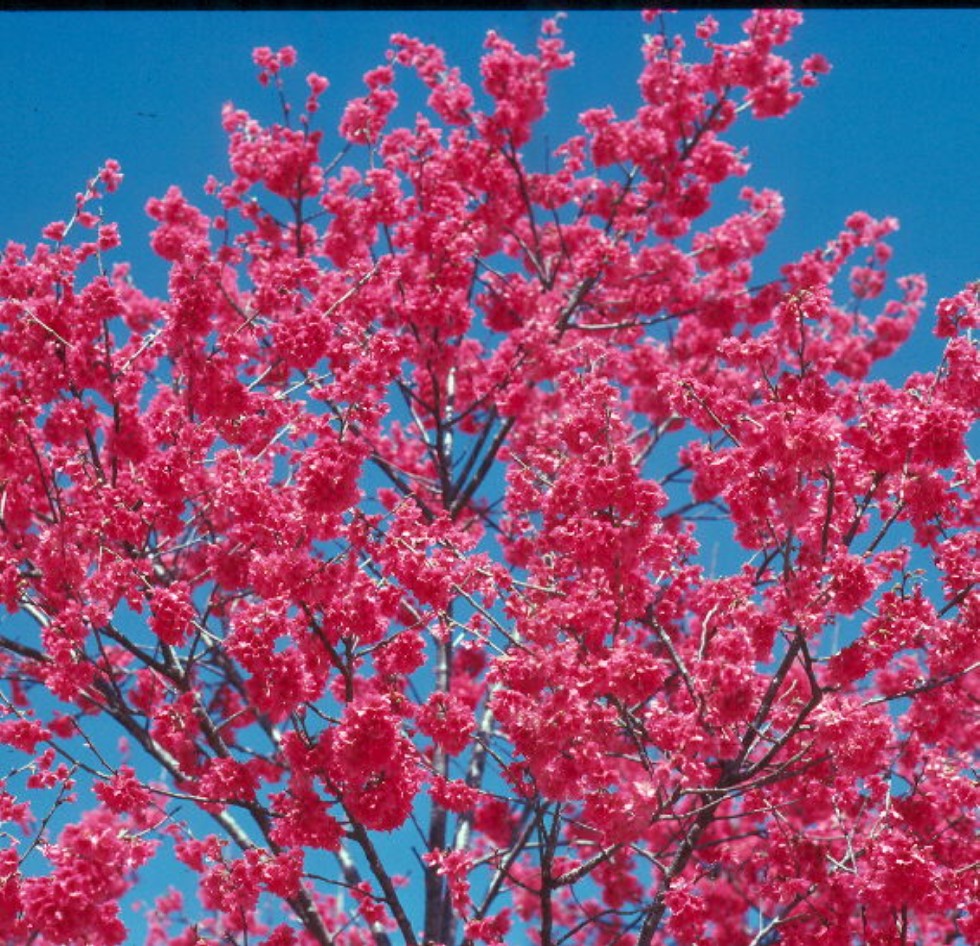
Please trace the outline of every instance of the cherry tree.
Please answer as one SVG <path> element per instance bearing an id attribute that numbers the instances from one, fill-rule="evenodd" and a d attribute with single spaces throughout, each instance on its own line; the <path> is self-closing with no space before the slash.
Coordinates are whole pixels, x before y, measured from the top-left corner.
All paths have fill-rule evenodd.
<path id="1" fill-rule="evenodd" d="M 729 216 L 708 213 L 717 187 L 745 173 L 747 156 L 728 139 L 737 120 L 783 117 L 830 66 L 817 54 L 796 67 L 780 53 L 802 16 L 768 9 L 748 16 L 741 37 L 724 42 L 709 15 L 686 46 L 664 14 L 648 12 L 636 113 L 591 108 L 541 167 L 533 129 L 545 113 L 550 75 L 573 65 L 552 20 L 531 53 L 489 33 L 475 91 L 438 48 L 402 34 L 343 114 L 334 148 L 316 121 L 328 80 L 310 72 L 302 108 L 289 109 L 296 51 L 255 49 L 259 81 L 283 106 L 276 124 L 226 106 L 230 171 L 208 181 L 199 207 L 175 188 L 148 202 L 153 252 L 170 266 L 166 298 L 143 294 L 115 252 L 121 237 L 101 209 L 123 175 L 110 159 L 33 250 L 9 243 L 0 263 L 0 596 L 0 744 L 0 942 L 105 946 L 134 941 L 122 903 L 141 896 L 140 934 L 150 946 L 427 944 L 879 944 L 980 942 L 977 757 L 980 641 L 976 527 L 980 484 L 967 442 L 979 400 L 980 283 L 938 303 L 933 331 L 946 345 L 938 366 L 890 384 L 875 369 L 908 338 L 924 305 L 924 278 L 887 279 L 893 221 L 855 211 L 838 234 L 762 281 L 755 270 L 783 214 L 779 193 L 743 187 Z M 397 125 L 398 86 L 421 82 L 426 111 Z"/>

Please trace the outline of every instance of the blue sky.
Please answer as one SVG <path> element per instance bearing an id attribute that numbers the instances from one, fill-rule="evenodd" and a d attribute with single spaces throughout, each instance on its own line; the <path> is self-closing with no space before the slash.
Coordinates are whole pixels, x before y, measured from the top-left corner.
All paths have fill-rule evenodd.
<path id="1" fill-rule="evenodd" d="M 302 99 L 301 76 L 313 68 L 332 80 L 320 115 L 328 132 L 335 128 L 343 101 L 362 91 L 361 74 L 382 60 L 388 35 L 397 29 L 440 44 L 476 86 L 476 64 L 485 30 L 493 27 L 524 48 L 531 48 L 545 10 L 526 11 L 429 12 L 3 13 L 4 56 L 0 60 L 0 111 L 7 127 L 0 139 L 0 240 L 33 243 L 45 222 L 70 215 L 73 195 L 106 156 L 121 160 L 126 178 L 122 190 L 105 205 L 106 217 L 120 221 L 125 246 L 116 258 L 131 258 L 148 289 L 163 291 L 163 276 L 146 249 L 145 201 L 177 182 L 191 198 L 205 200 L 200 189 L 209 172 L 225 178 L 226 160 L 219 114 L 225 100 L 273 119 L 273 96 L 256 85 L 249 51 L 256 45 L 295 45 L 301 57 L 296 77 L 297 105 Z M 930 278 L 930 302 L 980 275 L 980 176 L 976 172 L 980 125 L 976 120 L 977 64 L 980 59 L 980 11 L 924 10 L 810 10 L 789 51 L 797 60 L 814 51 L 826 53 L 835 69 L 788 119 L 737 125 L 734 138 L 749 145 L 753 168 L 747 182 L 783 191 L 788 217 L 772 248 L 774 265 L 834 235 L 849 212 L 858 209 L 900 217 L 893 272 L 925 272 Z M 636 11 L 572 11 L 565 22 L 565 37 L 579 59 L 576 68 L 555 78 L 550 142 L 573 130 L 574 116 L 584 108 L 612 103 L 623 113 L 635 102 L 643 26 Z M 737 38 L 742 12 L 721 12 L 722 39 Z M 691 25 L 699 16 L 685 11 L 674 20 Z"/>
<path id="2" fill-rule="evenodd" d="M 293 87 L 298 107 L 304 98 L 301 76 L 314 69 L 332 81 L 319 116 L 329 136 L 347 99 L 362 92 L 361 74 L 382 61 L 390 32 L 405 32 L 442 46 L 472 85 L 479 86 L 477 63 L 485 30 L 493 27 L 526 50 L 532 48 L 544 10 L 507 12 L 139 13 L 5 13 L 0 18 L 5 49 L 0 61 L 0 240 L 34 244 L 46 222 L 71 216 L 74 195 L 106 157 L 120 159 L 126 178 L 121 190 L 104 204 L 106 219 L 120 222 L 124 244 L 110 259 L 132 259 L 136 278 L 149 292 L 164 292 L 165 271 L 148 250 L 144 203 L 176 183 L 206 210 L 212 206 L 201 190 L 208 173 L 228 177 L 219 110 L 228 99 L 267 120 L 276 118 L 274 96 L 257 85 L 249 51 L 256 45 L 295 45 L 301 58 Z M 924 272 L 930 280 L 929 309 L 914 343 L 893 361 L 891 377 L 934 366 L 939 346 L 930 336 L 932 303 L 980 276 L 980 123 L 977 118 L 980 10 L 820 11 L 810 11 L 788 52 L 796 62 L 813 52 L 824 52 L 835 68 L 788 119 L 738 124 L 731 140 L 749 146 L 752 169 L 746 183 L 783 192 L 788 215 L 768 257 L 775 266 L 833 237 L 853 210 L 900 217 L 903 229 L 890 240 L 896 250 L 891 273 Z M 636 104 L 643 25 L 636 11 L 573 11 L 564 23 L 564 35 L 579 64 L 554 79 L 549 142 L 575 131 L 574 118 L 581 110 L 611 103 L 624 115 Z M 722 41 L 738 39 L 742 13 L 721 13 Z M 697 16 L 685 12 L 674 19 L 689 35 Z M 398 88 L 417 88 L 413 78 L 401 73 Z"/>

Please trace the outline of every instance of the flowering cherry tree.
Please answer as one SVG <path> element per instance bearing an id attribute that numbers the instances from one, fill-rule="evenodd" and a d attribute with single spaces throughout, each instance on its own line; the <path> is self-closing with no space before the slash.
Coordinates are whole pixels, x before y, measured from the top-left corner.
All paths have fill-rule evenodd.
<path id="1" fill-rule="evenodd" d="M 209 179 L 201 210 L 175 188 L 148 203 L 154 253 L 170 265 L 166 299 L 144 295 L 114 256 L 121 237 L 100 209 L 123 175 L 108 162 L 32 251 L 10 243 L 0 263 L 0 594 L 9 615 L 0 627 L 0 943 L 105 946 L 135 941 L 120 901 L 142 893 L 139 934 L 149 946 L 427 944 L 886 944 L 980 943 L 976 752 L 979 739 L 978 473 L 967 444 L 979 399 L 980 283 L 938 303 L 933 331 L 946 343 L 941 363 L 894 386 L 873 373 L 909 336 L 925 303 L 922 277 L 885 278 L 895 221 L 855 212 L 831 239 L 761 282 L 753 271 L 783 213 L 777 192 L 743 188 L 737 209 L 707 225 L 714 189 L 746 171 L 745 155 L 726 138 L 738 119 L 783 117 L 830 66 L 817 54 L 795 68 L 781 53 L 801 15 L 769 9 L 748 16 L 742 37 L 723 43 L 711 16 L 698 25 L 690 54 L 663 14 L 649 13 L 636 114 L 591 108 L 539 171 L 529 157 L 552 73 L 573 65 L 552 20 L 530 54 L 489 33 L 476 92 L 435 47 L 401 34 L 344 112 L 334 159 L 316 117 L 328 80 L 311 72 L 303 109 L 287 105 L 295 50 L 255 49 L 259 79 L 282 103 L 282 122 L 266 125 L 230 104 L 223 114 L 231 164 L 226 180 Z M 397 85 L 420 81 L 428 93 L 425 113 L 396 125 Z"/>

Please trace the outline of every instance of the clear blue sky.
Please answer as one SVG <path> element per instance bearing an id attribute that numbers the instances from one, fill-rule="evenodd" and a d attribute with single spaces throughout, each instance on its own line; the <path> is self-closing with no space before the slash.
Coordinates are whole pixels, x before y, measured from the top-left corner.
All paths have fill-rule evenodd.
<path id="1" fill-rule="evenodd" d="M 162 292 L 163 280 L 146 253 L 145 201 L 177 182 L 191 198 L 204 199 L 200 189 L 208 173 L 227 176 L 220 109 L 228 99 L 260 116 L 274 117 L 272 96 L 256 85 L 249 51 L 256 45 L 296 45 L 301 59 L 296 74 L 297 106 L 302 100 L 301 76 L 313 68 L 332 80 L 321 115 L 329 132 L 335 125 L 343 100 L 362 91 L 361 74 L 382 60 L 388 34 L 397 29 L 440 44 L 477 86 L 476 62 L 485 30 L 493 27 L 524 48 L 531 48 L 545 10 L 476 12 L 96 13 L 8 13 L 0 15 L 5 51 L 0 63 L 0 239 L 32 243 L 44 223 L 70 215 L 73 195 L 106 156 L 121 160 L 126 177 L 122 190 L 104 206 L 108 217 L 121 223 L 125 254 L 149 289 Z M 787 200 L 787 220 L 773 248 L 773 264 L 831 237 L 854 209 L 900 217 L 893 273 L 924 272 L 930 277 L 930 302 L 980 275 L 980 124 L 977 117 L 980 10 L 809 11 L 790 50 L 795 59 L 819 50 L 833 62 L 834 70 L 788 119 L 741 125 L 734 136 L 751 147 L 751 184 L 779 188 Z M 571 122 L 583 108 L 613 103 L 623 114 L 635 101 L 643 26 L 636 11 L 571 11 L 564 32 L 579 64 L 554 80 L 552 144 L 573 129 Z M 723 12 L 721 40 L 737 37 L 742 12 Z M 686 11 L 674 19 L 691 25 L 698 15 Z"/>
<path id="2" fill-rule="evenodd" d="M 126 178 L 122 189 L 105 203 L 106 218 L 120 222 L 124 245 L 112 258 L 133 260 L 136 279 L 150 292 L 163 293 L 164 271 L 145 247 L 150 225 L 143 212 L 145 201 L 175 183 L 206 209 L 212 206 L 200 190 L 208 174 L 228 178 L 220 110 L 227 99 L 267 120 L 276 117 L 273 96 L 257 85 L 249 51 L 256 45 L 295 45 L 301 57 L 294 87 L 297 108 L 304 97 L 301 76 L 314 69 L 332 80 L 320 117 L 327 132 L 335 128 L 344 101 L 362 92 L 361 74 L 382 61 L 389 33 L 400 30 L 443 46 L 473 86 L 479 86 L 477 63 L 485 30 L 493 27 L 525 49 L 532 49 L 544 12 L 378 12 L 331 13 L 0 13 L 4 52 L 0 60 L 0 245 L 10 239 L 33 245 L 44 223 L 71 215 L 74 195 L 106 157 L 120 159 Z M 980 10 L 822 11 L 810 11 L 788 52 L 796 62 L 811 52 L 823 52 L 835 68 L 788 119 L 737 125 L 732 140 L 749 146 L 753 167 L 747 183 L 779 189 L 786 199 L 787 218 L 769 256 L 774 266 L 834 236 L 852 210 L 900 217 L 892 273 L 925 272 L 930 280 L 929 305 L 980 275 L 980 123 L 977 119 Z M 585 108 L 612 104 L 625 115 L 636 102 L 643 25 L 636 11 L 572 11 L 563 30 L 579 61 L 576 67 L 554 79 L 550 143 L 574 131 L 574 117 Z M 929 338 L 931 308 L 914 344 L 895 360 L 892 377 L 934 365 L 939 345 Z M 722 41 L 738 38 L 743 13 L 720 13 Z M 412 76 L 401 74 L 399 89 L 418 88 Z M 698 17 L 685 12 L 674 19 L 690 28 Z"/>

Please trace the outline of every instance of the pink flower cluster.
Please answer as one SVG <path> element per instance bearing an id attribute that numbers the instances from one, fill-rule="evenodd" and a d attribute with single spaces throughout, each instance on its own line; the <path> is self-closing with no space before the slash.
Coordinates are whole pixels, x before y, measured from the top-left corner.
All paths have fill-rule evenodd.
<path id="1" fill-rule="evenodd" d="M 577 132 L 535 166 L 552 77 L 574 63 L 551 19 L 530 53 L 490 32 L 475 86 L 434 46 L 400 32 L 338 122 L 344 162 L 323 166 L 324 131 L 312 129 L 328 80 L 308 73 L 302 118 L 290 122 L 293 47 L 255 49 L 260 84 L 279 97 L 283 120 L 266 124 L 230 103 L 221 114 L 230 145 L 227 179 L 209 178 L 201 208 L 175 186 L 147 202 L 153 252 L 170 266 L 165 298 L 144 294 L 116 255 L 121 235 L 99 208 L 123 176 L 108 160 L 33 249 L 9 243 L 0 257 L 0 600 L 14 617 L 0 629 L 0 749 L 13 760 L 0 784 L 0 942 L 110 946 L 132 940 L 121 905 L 152 858 L 197 893 L 165 892 L 146 908 L 149 946 L 264 943 L 268 946 L 467 946 L 522 941 L 579 946 L 967 943 L 980 941 L 976 761 L 980 691 L 979 480 L 971 444 L 980 396 L 977 283 L 938 303 L 933 330 L 945 347 L 938 365 L 894 382 L 880 364 L 910 338 L 925 308 L 925 279 L 888 275 L 896 220 L 854 212 L 830 240 L 762 277 L 760 263 L 786 212 L 777 192 L 745 185 L 727 216 L 715 202 L 748 167 L 736 123 L 786 115 L 830 68 L 818 53 L 795 67 L 783 52 L 803 16 L 789 9 L 756 10 L 732 42 L 712 15 L 688 39 L 671 34 L 669 13 L 648 10 L 637 109 L 584 108 Z M 397 88 L 419 81 L 427 111 L 402 123 Z"/>

